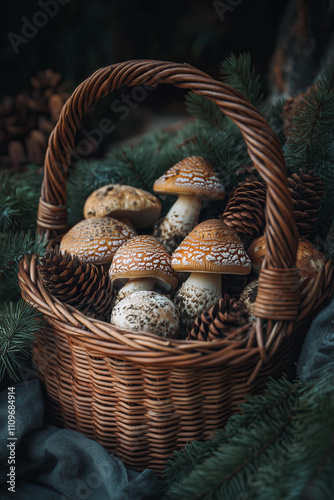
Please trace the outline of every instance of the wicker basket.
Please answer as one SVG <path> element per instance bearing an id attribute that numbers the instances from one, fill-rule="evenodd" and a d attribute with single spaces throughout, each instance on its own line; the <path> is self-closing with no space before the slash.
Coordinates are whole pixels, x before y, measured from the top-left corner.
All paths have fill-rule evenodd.
<path id="1" fill-rule="evenodd" d="M 36 256 L 26 257 L 20 263 L 19 279 L 23 297 L 43 313 L 46 325 L 37 335 L 33 353 L 34 361 L 52 402 L 56 422 L 96 440 L 121 458 L 126 465 L 138 471 L 148 466 L 160 472 L 170 454 L 190 441 L 209 438 L 215 429 L 221 428 L 246 395 L 262 390 L 268 377 L 289 370 L 310 320 L 333 292 L 333 268 L 330 261 L 300 294 L 295 264 L 297 237 L 292 212 L 292 204 L 287 185 L 286 168 L 279 141 L 259 112 L 239 93 L 189 65 L 145 60 L 120 63 L 100 69 L 78 87 L 65 105 L 50 139 L 46 155 L 44 178 L 37 219 L 38 231 L 51 239 L 67 231 L 66 198 L 66 181 L 70 152 L 74 146 L 75 132 L 87 108 L 116 88 L 146 84 L 168 83 L 207 97 L 238 125 L 247 144 L 250 157 L 267 185 L 267 232 L 268 252 L 260 277 L 255 320 L 250 336 L 243 341 L 228 339 L 209 342 L 166 340 L 151 334 L 137 333 L 117 328 L 107 323 L 91 319 L 52 298 L 44 287 L 38 274 Z"/>

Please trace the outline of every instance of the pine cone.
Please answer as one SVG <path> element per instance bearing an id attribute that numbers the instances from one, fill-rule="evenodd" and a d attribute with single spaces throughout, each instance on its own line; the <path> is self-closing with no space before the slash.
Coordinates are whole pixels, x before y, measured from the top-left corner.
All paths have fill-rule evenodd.
<path id="1" fill-rule="evenodd" d="M 57 121 L 62 107 L 68 97 L 61 82 L 62 78 L 60 74 L 49 69 L 44 71 L 39 71 L 35 77 L 31 78 L 32 89 L 20 91 L 15 98 L 7 96 L 0 105 L 0 143 L 1 165 L 6 167 L 10 166 L 19 169 L 29 162 L 39 164 L 43 163 L 49 136 Z"/>
<path id="2" fill-rule="evenodd" d="M 311 170 L 307 174 L 301 170 L 297 173 L 292 174 L 288 179 L 289 190 L 293 201 L 293 210 L 294 210 L 296 226 L 300 236 L 308 238 L 315 232 L 317 224 L 319 208 L 321 203 L 321 197 L 324 192 L 323 187 L 323 183 L 319 176 L 315 175 Z"/>
<path id="3" fill-rule="evenodd" d="M 243 303 L 232 298 L 232 299 L 227 294 L 211 307 L 208 311 L 197 317 L 187 338 L 189 340 L 209 341 L 233 336 L 234 340 L 242 340 L 246 336 L 250 326 L 249 317 L 246 307 Z"/>
<path id="4" fill-rule="evenodd" d="M 113 293 L 112 284 L 106 271 L 102 268 L 89 263 L 82 263 L 78 257 L 65 253 L 61 254 L 58 249 L 52 249 L 46 251 L 45 255 L 40 260 L 38 267 L 39 272 L 45 286 L 54 297 L 63 302 L 76 308 L 88 316 L 109 321 L 111 312 L 111 305 L 113 297 Z"/>
<path id="5" fill-rule="evenodd" d="M 228 203 L 224 212 L 221 217 L 223 221 L 233 229 L 241 240 L 245 247 L 248 247 L 251 242 L 263 233 L 265 222 L 265 216 L 266 188 L 265 183 L 260 180 L 250 179 L 240 185 L 236 190 Z"/>

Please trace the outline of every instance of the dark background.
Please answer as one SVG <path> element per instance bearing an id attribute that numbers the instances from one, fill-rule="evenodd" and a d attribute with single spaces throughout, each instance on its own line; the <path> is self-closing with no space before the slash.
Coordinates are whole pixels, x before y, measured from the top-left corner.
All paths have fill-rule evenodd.
<path id="1" fill-rule="evenodd" d="M 198 0 L 128 2 L 124 0 L 109 1 L 105 0 L 69 0 L 65 5 L 59 5 L 59 12 L 42 27 L 38 28 L 38 33 L 26 43 L 20 43 L 16 55 L 8 38 L 9 32 L 21 36 L 26 23 L 22 18 L 33 21 L 35 13 L 42 10 L 37 1 L 16 0 L 6 3 L 1 30 L 3 52 L 0 91 L 2 95 L 15 92 L 29 84 L 29 78 L 41 69 L 50 68 L 61 72 L 73 87 L 100 67 L 124 60 L 142 58 L 187 62 L 207 72 L 212 76 L 217 77 L 219 62 L 233 51 L 237 53 L 245 51 L 250 52 L 257 70 L 261 73 L 266 73 L 275 44 L 279 24 L 287 0 L 230 1 L 232 11 L 226 11 L 221 20 L 214 2 Z M 229 5 L 229 0 L 220 3 Z"/>
<path id="2" fill-rule="evenodd" d="M 0 85 L 0 166 L 20 168 L 27 163 L 42 164 L 47 143 L 47 134 L 35 141 L 32 152 L 26 144 L 32 129 L 40 128 L 38 112 L 32 111 L 26 96 L 23 108 L 17 98 L 10 109 L 2 105 L 7 95 L 16 96 L 22 91 L 31 95 L 31 79 L 41 70 L 49 68 L 61 74 L 69 94 L 97 69 L 114 63 L 132 59 L 154 59 L 189 63 L 219 79 L 219 63 L 232 53 L 249 52 L 256 72 L 262 76 L 264 92 L 273 97 L 288 97 L 306 89 L 314 80 L 326 62 L 333 62 L 334 36 L 334 0 L 175 0 L 158 2 L 150 0 L 136 2 L 123 0 L 13 0 L 5 4 L 5 11 L 1 18 L 2 59 Z M 184 92 L 170 86 L 149 93 L 148 98 L 132 113 L 130 118 L 117 126 L 117 131 L 93 153 L 102 157 L 111 144 L 120 143 L 146 132 L 167 127 L 187 117 L 183 102 Z M 105 114 L 112 97 L 108 96 L 85 116 L 83 126 L 88 130 L 92 129 Z M 23 143 L 25 152 L 15 153 L 9 151 L 13 140 Z M 43 5 L 58 10 L 54 15 L 44 13 Z M 50 120 L 50 131 L 56 122 Z M 51 120 L 46 111 L 43 116 Z"/>

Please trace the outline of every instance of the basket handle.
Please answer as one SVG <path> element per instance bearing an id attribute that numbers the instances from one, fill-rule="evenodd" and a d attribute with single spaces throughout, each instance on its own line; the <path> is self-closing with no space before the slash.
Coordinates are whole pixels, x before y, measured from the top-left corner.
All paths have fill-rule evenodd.
<path id="1" fill-rule="evenodd" d="M 58 121 L 50 137 L 46 154 L 43 181 L 37 219 L 37 230 L 39 234 L 45 233 L 47 238 L 56 236 L 67 230 L 66 181 L 71 154 L 78 125 L 89 107 L 114 90 L 124 86 L 171 84 L 204 96 L 215 102 L 224 114 L 231 118 L 239 128 L 247 145 L 249 154 L 257 170 L 267 185 L 266 216 L 267 255 L 261 271 L 255 313 L 258 317 L 282 320 L 294 320 L 297 314 L 299 303 L 299 296 L 297 288 L 298 277 L 294 268 L 298 241 L 292 208 L 292 201 L 288 190 L 286 166 L 279 140 L 266 121 L 255 108 L 237 91 L 214 79 L 190 65 L 148 60 L 135 60 L 116 64 L 100 69 L 79 85 L 65 104 Z M 262 359 L 266 360 L 265 345 L 260 349 Z"/>

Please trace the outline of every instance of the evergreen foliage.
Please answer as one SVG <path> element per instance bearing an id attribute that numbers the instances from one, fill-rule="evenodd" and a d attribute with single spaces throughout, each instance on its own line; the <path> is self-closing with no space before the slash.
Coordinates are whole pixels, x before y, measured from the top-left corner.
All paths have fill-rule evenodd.
<path id="1" fill-rule="evenodd" d="M 41 327 L 41 315 L 38 311 L 21 299 L 17 303 L 9 302 L 0 305 L 0 358 L 1 362 L 0 367 L 0 382 L 7 371 L 13 381 L 18 381 L 17 368 L 25 359 L 30 353 L 35 331 Z"/>
<path id="2" fill-rule="evenodd" d="M 165 476 L 169 486 L 168 497 L 174 500 L 219 499 L 279 500 L 283 498 L 289 500 L 305 498 L 317 500 L 330 498 L 334 490 L 334 478 L 332 473 L 334 462 L 334 438 L 332 422 L 334 417 L 334 363 L 321 372 L 316 380 L 311 382 L 289 381 L 284 378 L 278 381 L 271 380 L 264 395 L 250 397 L 248 401 L 241 406 L 242 413 L 234 416 L 228 421 L 226 428 L 210 441 L 203 443 L 195 442 L 186 446 L 183 450 L 176 452 L 167 464 Z"/>
<path id="3" fill-rule="evenodd" d="M 220 78 L 223 82 L 237 90 L 245 97 L 257 108 L 263 101 L 264 97 L 262 84 L 260 75 L 257 74 L 253 65 L 252 67 L 251 57 L 249 53 L 243 53 L 237 56 L 233 53 L 221 63 L 219 67 Z"/>
<path id="4" fill-rule="evenodd" d="M 34 254 L 43 255 L 45 248 L 45 243 L 34 238 L 29 230 L 27 233 L 21 232 L 0 233 L 0 301 L 18 300 L 20 297 L 20 289 L 18 283 L 17 277 L 19 262 L 24 255 Z"/>
<path id="5" fill-rule="evenodd" d="M 334 197 L 334 66 L 325 68 L 315 85 L 301 101 L 297 109 L 290 135 L 284 149 L 287 164 L 290 171 L 296 171 L 300 168 L 304 170 L 312 170 L 321 177 L 324 182 L 325 193 L 320 213 L 318 227 L 322 228 L 322 236 L 326 233 L 333 217 Z"/>
<path id="6" fill-rule="evenodd" d="M 40 255 L 44 253 L 45 243 L 38 240 L 33 236 L 36 226 L 36 218 L 42 178 L 42 170 L 34 166 L 30 166 L 26 172 L 18 174 L 7 171 L 0 172 L 0 304 L 0 383 L 5 374 L 14 381 L 19 379 L 17 368 L 22 361 L 26 360 L 30 352 L 34 333 L 37 327 L 36 318 L 40 316 L 34 308 L 20 299 L 21 295 L 17 277 L 19 262 L 24 255 L 36 253 Z"/>
<path id="7" fill-rule="evenodd" d="M 334 148 L 333 144 L 334 138 L 334 65 L 324 70 L 316 84 L 302 100 L 297 109 L 290 135 L 285 148 L 285 154 L 288 166 L 295 171 L 300 168 L 306 170 L 312 170 L 317 169 L 317 173 L 321 175 L 321 171 L 326 174 L 327 170 L 324 166 L 329 162 L 334 163 Z"/>
<path id="8" fill-rule="evenodd" d="M 36 215 L 40 193 L 40 184 L 38 185 L 36 180 L 41 180 L 40 174 L 32 167 L 27 174 L 19 176 L 18 174 L 12 175 L 7 171 L 0 172 L 0 232 L 4 232 L 26 230 L 35 228 Z M 31 183 L 34 172 L 36 181 Z"/>
<path id="9" fill-rule="evenodd" d="M 219 108 L 214 102 L 207 98 L 190 92 L 185 96 L 185 103 L 187 111 L 192 115 L 198 118 L 201 124 L 210 125 L 218 129 L 222 130 L 227 126 L 228 120 L 226 116 L 221 112 Z"/>

